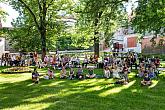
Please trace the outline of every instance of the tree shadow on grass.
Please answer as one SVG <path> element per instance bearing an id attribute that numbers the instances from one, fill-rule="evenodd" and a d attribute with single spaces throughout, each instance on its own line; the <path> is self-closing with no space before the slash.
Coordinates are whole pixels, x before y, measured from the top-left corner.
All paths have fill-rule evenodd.
<path id="1" fill-rule="evenodd" d="M 0 83 L 0 109 L 9 109 L 13 108 L 18 109 L 31 109 L 50 109 L 55 110 L 53 109 L 60 110 L 111 110 L 109 109 L 118 110 L 120 109 L 125 110 L 130 110 L 134 109 L 137 110 L 141 109 L 150 110 L 157 108 L 161 109 L 163 103 L 160 104 L 165 91 L 162 87 L 164 87 L 164 79 L 160 79 L 156 86 L 152 88 L 144 87 L 140 87 L 140 79 L 131 77 L 130 85 L 126 85 L 126 86 L 110 84 L 111 80 L 99 79 L 89 79 L 80 81 L 78 80 L 63 80 L 59 79 L 51 80 L 47 80 L 41 79 L 41 84 L 32 84 L 30 79 L 22 81 L 11 83 Z M 157 106 L 152 105 L 153 103 Z"/>

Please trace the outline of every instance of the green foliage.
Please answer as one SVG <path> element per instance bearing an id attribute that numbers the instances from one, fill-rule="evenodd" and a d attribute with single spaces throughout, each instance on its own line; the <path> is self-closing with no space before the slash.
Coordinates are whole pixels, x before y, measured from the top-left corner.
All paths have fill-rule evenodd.
<path id="1" fill-rule="evenodd" d="M 47 50 L 55 50 L 55 48 L 57 48 L 56 42 L 58 41 L 58 37 L 63 36 L 64 31 L 67 27 L 66 24 L 67 23 L 61 19 L 64 19 L 69 13 L 70 15 L 70 10 L 69 10 L 72 5 L 72 1 L 70 0 L 58 0 L 60 1 L 48 0 L 46 2 L 46 8 L 42 6 L 45 4 L 45 1 L 31 0 L 25 1 L 20 0 L 16 1 L 15 0 L 11 0 L 10 2 L 9 0 L 10 5 L 16 10 L 18 11 L 20 16 L 14 21 L 13 21 L 12 25 L 14 26 L 14 30 L 10 31 L 10 40 L 15 42 L 11 44 L 17 49 L 20 48 L 22 49 L 26 47 L 27 48 L 26 50 L 28 51 L 41 50 L 41 46 L 42 44 L 42 49 L 45 44 L 43 46 L 43 42 L 46 42 Z M 44 41 L 42 36 L 44 31 L 45 31 L 46 35 L 45 34 L 46 38 Z M 67 47 L 66 46 L 62 47 L 59 47 L 63 49 Z M 25 40 L 26 38 L 26 41 L 20 41 L 20 39 Z M 46 12 L 46 13 L 44 12 L 45 10 Z M 65 43 L 67 42 L 62 42 Z M 21 42 L 21 46 L 20 44 Z"/>
<path id="2" fill-rule="evenodd" d="M 89 0 L 80 0 L 79 3 L 75 9 L 75 12 L 78 13 L 78 19 L 77 26 L 90 31 L 90 35 L 92 38 L 90 39 L 94 39 L 95 35 L 95 33 L 102 33 L 98 35 L 97 34 L 98 39 L 105 39 L 106 41 L 110 40 L 113 34 L 118 27 L 120 27 L 123 22 L 122 22 L 125 18 L 126 13 L 125 12 L 124 7 L 123 5 L 126 0 Z"/>
<path id="3" fill-rule="evenodd" d="M 4 20 L 6 20 L 6 16 L 8 16 L 8 13 L 6 12 L 0 7 L 0 20 L 6 21 Z"/>
<path id="4" fill-rule="evenodd" d="M 105 39 L 107 41 L 109 41 L 114 32 L 120 25 L 123 19 L 126 19 L 126 14 L 124 10 L 123 4 L 125 0 L 115 0 L 117 1 L 111 0 L 81 0 L 75 3 L 73 0 L 57 0 L 59 1 L 51 0 L 25 0 L 9 0 L 10 5 L 19 12 L 19 17 L 13 23 L 14 29 L 10 33 L 11 37 L 10 40 L 13 41 L 12 46 L 18 50 L 20 49 L 22 50 L 26 49 L 28 51 L 40 50 L 46 47 L 47 50 L 54 50 L 58 47 L 60 50 L 71 49 L 86 49 L 94 45 L 94 41 L 99 43 L 98 39 Z M 76 26 L 68 26 L 67 22 L 65 21 L 68 17 L 70 16 L 77 21 Z M 98 32 L 99 34 L 96 36 L 94 33 Z M 93 37 L 98 38 L 97 41 Z M 26 42 L 21 40 L 26 39 Z M 46 4 L 46 9 L 45 7 Z"/>
<path id="5" fill-rule="evenodd" d="M 132 19 L 132 23 L 135 28 L 137 32 L 142 33 L 149 32 L 153 32 L 156 34 L 154 35 L 160 34 L 164 34 L 165 32 L 165 4 L 164 0 L 138 0 L 138 6 L 135 11 L 134 14 L 134 18 Z"/>
<path id="6" fill-rule="evenodd" d="M 0 6 L 0 22 L 1 22 L 3 21 L 1 20 L 6 21 L 6 18 L 8 15 L 7 11 L 6 13 Z M 0 35 L 2 38 L 4 34 L 5 34 L 3 29 L 0 29 Z M 1 0 L 0 2 L 2 2 Z"/>

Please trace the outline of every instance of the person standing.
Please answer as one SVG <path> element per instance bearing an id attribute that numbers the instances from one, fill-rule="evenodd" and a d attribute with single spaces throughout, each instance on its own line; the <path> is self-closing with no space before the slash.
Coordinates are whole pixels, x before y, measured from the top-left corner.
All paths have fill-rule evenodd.
<path id="1" fill-rule="evenodd" d="M 38 62 L 38 55 L 36 51 L 35 51 L 33 55 L 34 61 L 36 65 Z"/>

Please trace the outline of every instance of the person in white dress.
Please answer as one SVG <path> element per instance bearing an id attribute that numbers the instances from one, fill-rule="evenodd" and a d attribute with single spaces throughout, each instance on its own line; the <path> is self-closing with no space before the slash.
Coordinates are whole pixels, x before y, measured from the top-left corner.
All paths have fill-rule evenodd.
<path id="1" fill-rule="evenodd" d="M 105 67 L 104 70 L 104 77 L 109 78 L 110 78 L 110 69 L 107 67 Z"/>
<path id="2" fill-rule="evenodd" d="M 113 70 L 112 68 L 113 74 L 113 78 L 120 78 L 119 71 L 120 73 L 120 69 L 116 66 L 115 65 Z"/>

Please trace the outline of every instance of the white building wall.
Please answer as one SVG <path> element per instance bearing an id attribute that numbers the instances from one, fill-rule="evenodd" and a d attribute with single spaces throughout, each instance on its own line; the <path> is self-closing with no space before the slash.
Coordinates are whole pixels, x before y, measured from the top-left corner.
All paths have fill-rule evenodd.
<path id="1" fill-rule="evenodd" d="M 5 39 L 4 38 L 0 38 L 0 59 L 2 55 L 5 51 Z"/>
<path id="2" fill-rule="evenodd" d="M 134 32 L 131 27 L 129 28 L 128 28 L 127 32 L 128 30 L 128 34 L 127 35 L 124 33 L 125 29 L 121 28 L 119 28 L 113 36 L 112 41 L 113 42 L 112 44 L 111 42 L 111 47 L 113 47 L 113 44 L 114 43 L 118 42 L 119 44 L 123 44 L 123 52 L 127 52 L 132 51 L 136 52 L 141 53 L 141 44 L 137 42 L 137 46 L 136 47 L 128 48 L 126 47 L 128 47 L 127 40 L 128 38 L 133 37 L 138 37 L 138 35 L 137 34 L 133 34 Z"/>

